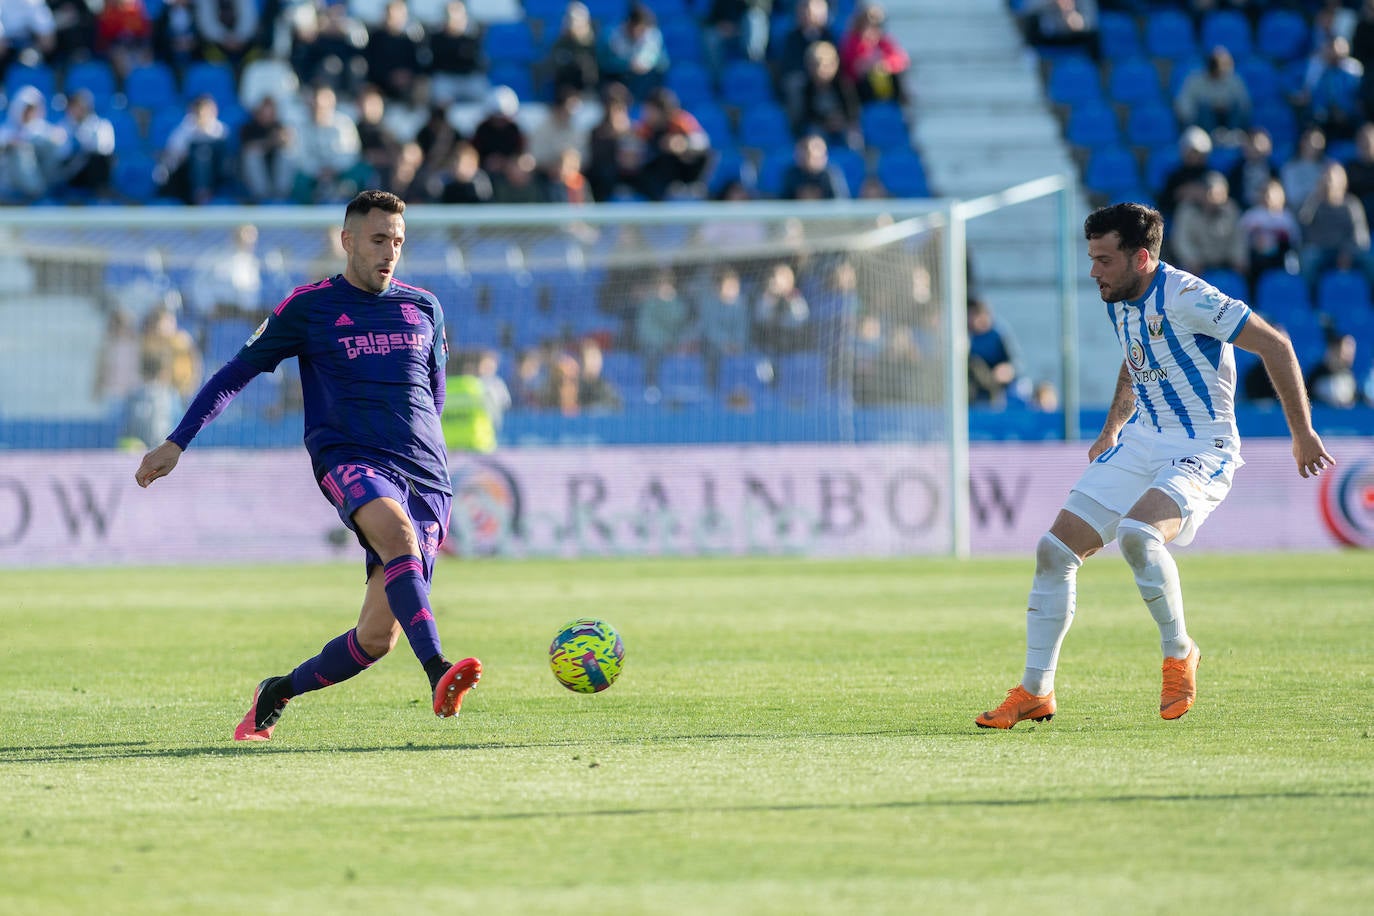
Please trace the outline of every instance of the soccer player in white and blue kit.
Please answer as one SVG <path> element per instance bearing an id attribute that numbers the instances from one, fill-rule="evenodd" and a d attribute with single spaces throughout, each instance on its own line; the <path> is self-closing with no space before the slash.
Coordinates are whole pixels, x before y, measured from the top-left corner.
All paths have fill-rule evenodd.
<path id="1" fill-rule="evenodd" d="M 1282 403 L 1299 474 L 1306 479 L 1335 464 L 1312 425 L 1301 371 L 1289 339 L 1240 301 L 1228 297 L 1207 283 L 1158 259 L 1164 230 L 1161 214 L 1140 204 L 1122 203 L 1094 211 L 1084 224 L 1092 273 L 1125 355 L 1104 428 L 1088 451 L 1089 462 L 1051 527 L 1036 546 L 1036 567 L 1028 600 L 1026 662 L 1022 680 L 998 707 L 975 718 L 979 727 L 1008 729 L 1023 720 L 1045 721 L 1055 715 L 1054 676 L 1060 648 L 1074 616 L 1076 572 L 1085 559 L 1116 538 L 1161 637 L 1163 655 L 1160 715 L 1169 720 L 1180 718 L 1194 703 L 1200 650 L 1187 633 L 1178 569 L 1166 545 L 1186 545 L 1230 490 L 1235 471 L 1243 464 L 1233 406 L 1236 386 L 1233 345 L 1258 354 Z"/>

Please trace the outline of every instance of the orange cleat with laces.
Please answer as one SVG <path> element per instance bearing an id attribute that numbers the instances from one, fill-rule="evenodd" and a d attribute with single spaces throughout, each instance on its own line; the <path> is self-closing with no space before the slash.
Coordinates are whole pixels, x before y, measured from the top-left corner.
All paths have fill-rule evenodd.
<path id="1" fill-rule="evenodd" d="M 1170 720 L 1178 719 L 1190 710 L 1196 697 L 1196 673 L 1200 658 L 1200 651 L 1195 642 L 1186 658 L 1165 658 L 1162 665 L 1162 685 L 1160 705 L 1160 714 L 1163 719 Z"/>
<path id="2" fill-rule="evenodd" d="M 994 710 L 986 711 L 975 719 L 977 727 L 986 728 L 1011 729 L 1016 723 L 1029 719 L 1039 723 L 1053 718 L 1056 711 L 1056 703 L 1053 691 L 1046 695 L 1040 696 L 1031 694 L 1020 684 L 1008 691 L 1005 700 Z"/>

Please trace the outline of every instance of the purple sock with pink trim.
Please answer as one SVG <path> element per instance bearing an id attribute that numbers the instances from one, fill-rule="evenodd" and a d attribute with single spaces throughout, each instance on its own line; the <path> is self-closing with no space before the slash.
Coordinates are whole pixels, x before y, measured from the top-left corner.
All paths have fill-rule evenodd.
<path id="1" fill-rule="evenodd" d="M 323 688 L 350 678 L 371 666 L 376 660 L 360 648 L 354 628 L 326 644 L 318 655 L 302 663 L 293 670 L 290 676 L 291 696 Z"/>
<path id="2" fill-rule="evenodd" d="M 416 657 L 422 664 L 442 655 L 439 636 L 433 616 L 429 608 L 429 595 L 422 562 L 419 557 L 408 555 L 391 560 L 384 568 L 385 590 L 392 612 L 402 627 Z"/>

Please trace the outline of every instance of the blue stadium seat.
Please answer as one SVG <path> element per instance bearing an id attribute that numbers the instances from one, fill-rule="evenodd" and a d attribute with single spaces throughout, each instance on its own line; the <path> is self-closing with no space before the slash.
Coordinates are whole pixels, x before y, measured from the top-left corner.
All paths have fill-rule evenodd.
<path id="1" fill-rule="evenodd" d="M 714 99 L 704 99 L 692 105 L 683 103 L 683 107 L 690 112 L 710 138 L 713 148 L 733 147 L 736 143 L 728 114 Z"/>
<path id="2" fill-rule="evenodd" d="M 116 151 L 121 155 L 127 152 L 142 151 L 144 144 L 144 139 L 141 133 L 136 119 L 127 109 L 117 108 L 108 112 L 106 116 L 111 123 L 114 134 Z"/>
<path id="3" fill-rule="evenodd" d="M 660 19 L 660 29 L 663 35 L 664 47 L 672 66 L 685 62 L 701 63 L 704 59 L 704 50 L 702 36 L 702 27 L 690 16 L 675 16 Z"/>
<path id="4" fill-rule="evenodd" d="M 1101 194 L 1111 196 L 1124 191 L 1132 191 L 1140 185 L 1139 171 L 1134 155 L 1123 147 L 1114 145 L 1099 148 L 1092 153 L 1084 173 L 1084 185 L 1091 191 Z"/>
<path id="5" fill-rule="evenodd" d="M 762 406 L 771 401 L 773 391 L 771 384 L 773 375 L 771 365 L 761 353 L 743 353 L 722 358 L 718 367 L 717 390 L 723 397 L 741 389 L 748 392 L 756 406 Z"/>
<path id="6" fill-rule="evenodd" d="M 1184 84 L 1193 73 L 1205 70 L 1205 62 L 1200 58 L 1187 58 L 1174 61 L 1170 72 L 1166 91 L 1170 99 L 1176 98 L 1180 93 Z"/>
<path id="7" fill-rule="evenodd" d="M 718 103 L 709 72 L 699 63 L 688 61 L 673 61 L 665 77 L 665 85 L 675 93 L 684 107 L 691 110 L 698 104 L 705 102 Z"/>
<path id="8" fill-rule="evenodd" d="M 1279 62 L 1291 61 L 1304 56 L 1309 48 L 1309 33 L 1307 21 L 1302 14 L 1290 9 L 1272 9 L 1263 13 L 1258 23 L 1256 33 L 1256 47 L 1259 53 Z"/>
<path id="9" fill-rule="evenodd" d="M 1237 63 L 1237 72 L 1245 84 L 1254 105 L 1264 104 L 1280 100 L 1281 92 L 1280 76 L 1273 64 L 1263 57 L 1253 56 L 1248 59 Z"/>
<path id="10" fill-rule="evenodd" d="M 612 28 L 620 23 L 626 16 L 629 5 L 629 0 L 583 0 L 593 21 L 599 24 L 598 34 L 607 34 Z"/>
<path id="11" fill-rule="evenodd" d="M 542 57 L 542 52 L 527 21 L 494 22 L 487 25 L 483 40 L 484 51 L 491 63 L 515 63 L 527 66 L 537 61 Z"/>
<path id="12" fill-rule="evenodd" d="M 183 94 L 188 100 L 203 95 L 210 95 L 222 110 L 238 104 L 236 77 L 233 68 L 226 64 L 202 61 L 191 64 L 186 70 L 183 83 Z"/>
<path id="13" fill-rule="evenodd" d="M 156 197 L 158 190 L 154 177 L 155 159 L 138 151 L 126 152 L 120 151 L 115 161 L 112 174 L 112 182 L 118 193 L 135 202 L 145 203 Z"/>
<path id="14" fill-rule="evenodd" d="M 1047 95 L 1052 102 L 1063 105 L 1076 106 L 1083 103 L 1099 102 L 1103 99 L 1100 73 L 1095 63 L 1084 55 L 1074 55 L 1059 60 L 1053 65 L 1047 86 Z"/>
<path id="15" fill-rule="evenodd" d="M 521 101 L 529 102 L 535 100 L 537 96 L 529 65 L 512 61 L 505 61 L 490 65 L 488 76 L 492 86 L 505 86 L 511 89 Z"/>
<path id="16" fill-rule="evenodd" d="M 756 173 L 737 148 L 730 146 L 722 148 L 713 146 L 714 159 L 706 179 L 711 196 L 719 194 L 729 184 L 736 181 L 742 184 L 748 189 L 753 190 L 756 184 Z"/>
<path id="17" fill-rule="evenodd" d="M 1208 156 L 1208 164 L 1210 168 L 1225 175 L 1243 158 L 1243 151 L 1240 147 L 1217 145 Z"/>
<path id="18" fill-rule="evenodd" d="M 157 153 L 164 148 L 171 134 L 176 127 L 185 117 L 187 113 L 179 108 L 167 108 L 154 113 L 149 123 L 146 147 L 150 152 Z"/>
<path id="19" fill-rule="evenodd" d="M 747 109 L 764 102 L 771 102 L 774 98 L 770 74 L 764 65 L 746 60 L 736 60 L 726 64 L 721 75 L 720 96 L 724 104 Z"/>
<path id="20" fill-rule="evenodd" d="M 663 357 L 658 368 L 658 386 L 665 396 L 674 401 L 694 401 L 704 399 L 707 389 L 705 368 L 702 359 L 697 354 L 670 354 Z"/>
<path id="21" fill-rule="evenodd" d="M 1121 60 L 1113 65 L 1108 80 L 1107 94 L 1113 101 L 1126 104 L 1163 104 L 1163 96 L 1158 71 L 1148 59 L 1136 58 Z"/>
<path id="22" fill-rule="evenodd" d="M 810 398 L 822 395 L 828 389 L 828 372 L 827 361 L 823 353 L 811 351 L 784 354 L 776 360 L 777 386 L 781 392 Z"/>
<path id="23" fill-rule="evenodd" d="M 1132 109 L 1128 118 L 1127 131 L 1127 139 L 1131 145 L 1151 148 L 1177 142 L 1179 130 L 1174 114 L 1171 109 L 1161 104 L 1140 104 Z"/>
<path id="24" fill-rule="evenodd" d="M 4 87 L 6 95 L 12 98 L 17 90 L 26 86 L 31 86 L 42 92 L 46 100 L 50 100 L 55 92 L 56 79 L 52 68 L 42 63 L 34 65 L 15 63 L 9 67 L 5 74 Z"/>
<path id="25" fill-rule="evenodd" d="M 1174 60 L 1198 57 L 1198 45 L 1190 17 L 1179 9 L 1165 8 L 1153 10 L 1148 17 L 1145 28 L 1145 45 L 1148 56 Z"/>
<path id="26" fill-rule="evenodd" d="M 1291 106 L 1280 100 L 1255 105 L 1252 114 L 1252 124 L 1266 129 L 1271 137 L 1276 154 L 1281 156 L 1294 147 L 1298 134 L 1298 124 L 1296 116 Z"/>
<path id="27" fill-rule="evenodd" d="M 1168 144 L 1151 149 L 1147 156 L 1145 167 L 1145 181 L 1147 186 L 1156 191 L 1162 188 L 1169 174 L 1181 164 L 1181 159 L 1175 144 Z"/>
<path id="28" fill-rule="evenodd" d="M 873 103 L 864 107 L 860 114 L 860 127 L 866 148 L 879 151 L 894 148 L 905 148 L 911 145 L 910 130 L 900 107 L 892 103 Z"/>
<path id="29" fill-rule="evenodd" d="M 1225 47 L 1237 62 L 1247 59 L 1253 54 L 1253 39 L 1249 22 L 1241 12 L 1230 9 L 1212 10 L 1206 14 L 1201 23 L 1201 47 L 1204 54 L 1218 46 Z"/>
<path id="30" fill-rule="evenodd" d="M 899 198 L 925 198 L 931 195 L 922 159 L 914 150 L 894 148 L 881 153 L 877 162 L 876 175 L 892 196 Z"/>
<path id="31" fill-rule="evenodd" d="M 791 149 L 793 142 L 792 131 L 787 117 L 781 106 L 772 101 L 758 103 L 750 107 L 747 113 L 741 118 L 737 135 L 739 146 L 745 149 L 763 152 L 783 147 Z"/>
<path id="32" fill-rule="evenodd" d="M 1111 10 L 1104 10 L 1099 17 L 1099 40 L 1101 52 L 1104 58 L 1112 60 L 1122 60 L 1141 55 L 1143 51 L 1140 33 L 1133 16 L 1127 13 Z"/>
<path id="33" fill-rule="evenodd" d="M 867 174 L 867 164 L 863 155 L 852 149 L 842 146 L 830 146 L 829 151 L 829 160 L 844 176 L 851 197 L 857 197 L 863 182 Z"/>
<path id="34" fill-rule="evenodd" d="M 1355 311 L 1369 312 L 1371 303 L 1371 292 L 1370 283 L 1361 272 L 1332 270 L 1323 274 L 1318 281 L 1316 303 L 1318 310 L 1335 317 Z M 1367 342 L 1367 346 L 1374 348 L 1374 337 Z"/>
<path id="35" fill-rule="evenodd" d="M 1286 324 L 1293 314 L 1313 315 L 1308 288 L 1302 277 L 1275 268 L 1265 271 L 1256 282 L 1254 306 L 1262 313 Z"/>
<path id="36" fill-rule="evenodd" d="M 181 96 L 177 86 L 175 76 L 169 65 L 161 62 L 152 62 L 132 68 L 125 77 L 124 91 L 129 109 L 156 112 L 181 105 Z"/>
<path id="37" fill-rule="evenodd" d="M 757 188 L 760 193 L 769 197 L 776 197 L 781 189 L 783 178 L 788 168 L 794 161 L 793 151 L 789 148 L 776 148 L 765 153 L 757 168 Z"/>
<path id="38" fill-rule="evenodd" d="M 627 404 L 640 400 L 638 393 L 643 391 L 644 383 L 644 368 L 643 359 L 639 354 L 618 350 L 611 350 L 603 353 L 603 377 L 621 391 Z"/>
<path id="39" fill-rule="evenodd" d="M 1121 143 L 1121 134 L 1116 114 L 1112 108 L 1104 104 L 1087 103 L 1075 107 L 1070 114 L 1065 135 L 1071 144 L 1091 148 Z"/>
<path id="40" fill-rule="evenodd" d="M 98 58 L 70 65 L 64 79 L 64 92 L 69 96 L 82 89 L 89 91 L 93 96 L 97 110 L 107 113 L 116 90 L 116 80 L 111 65 Z"/>
<path id="41" fill-rule="evenodd" d="M 523 0 L 522 5 L 526 18 L 543 24 L 545 34 L 557 34 L 567 6 L 567 0 Z"/>
<path id="42" fill-rule="evenodd" d="M 1249 303 L 1249 291 L 1248 284 L 1242 274 L 1227 268 L 1213 268 L 1204 272 L 1201 278 L 1215 287 L 1227 296 Z"/>

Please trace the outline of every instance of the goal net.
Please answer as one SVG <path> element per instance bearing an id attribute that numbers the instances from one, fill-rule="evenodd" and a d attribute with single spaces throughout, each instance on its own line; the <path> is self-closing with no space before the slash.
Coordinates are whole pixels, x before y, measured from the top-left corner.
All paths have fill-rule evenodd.
<path id="1" fill-rule="evenodd" d="M 822 475 L 826 461 L 889 484 L 886 499 L 901 499 L 903 475 L 918 467 L 935 482 L 905 514 L 938 517 L 921 549 L 952 550 L 948 512 L 952 459 L 950 394 L 964 363 L 949 356 L 963 338 L 950 332 L 950 308 L 946 214 L 920 201 L 580 207 L 576 208 L 410 208 L 399 279 L 435 292 L 447 315 L 451 375 L 495 372 L 510 393 L 509 407 L 493 401 L 498 456 L 523 465 L 557 447 L 566 455 L 646 448 L 660 466 L 691 455 L 696 468 L 735 461 L 758 472 L 753 485 L 742 477 L 740 500 L 754 487 L 792 528 L 824 524 L 824 501 L 844 500 L 841 491 L 817 491 L 803 511 L 784 473 L 794 461 Z M 0 220 L 4 241 L 0 280 L 6 334 L 0 359 L 0 445 L 7 449 L 140 448 L 168 433 L 201 381 L 235 353 L 266 314 L 295 287 L 341 271 L 340 208 L 30 211 Z M 295 360 L 256 381 L 197 439 L 197 448 L 299 448 L 302 404 Z M 642 488 L 612 523 L 604 513 L 574 539 L 601 536 L 603 550 L 621 550 L 629 535 L 605 534 L 618 525 L 645 531 Z M 484 529 L 454 520 L 459 539 L 480 550 Z M 519 534 L 539 550 L 533 513 L 520 533 L 507 518 L 501 537 Z M 564 517 L 547 529 L 578 527 Z M 877 552 L 908 552 L 894 543 Z"/>

